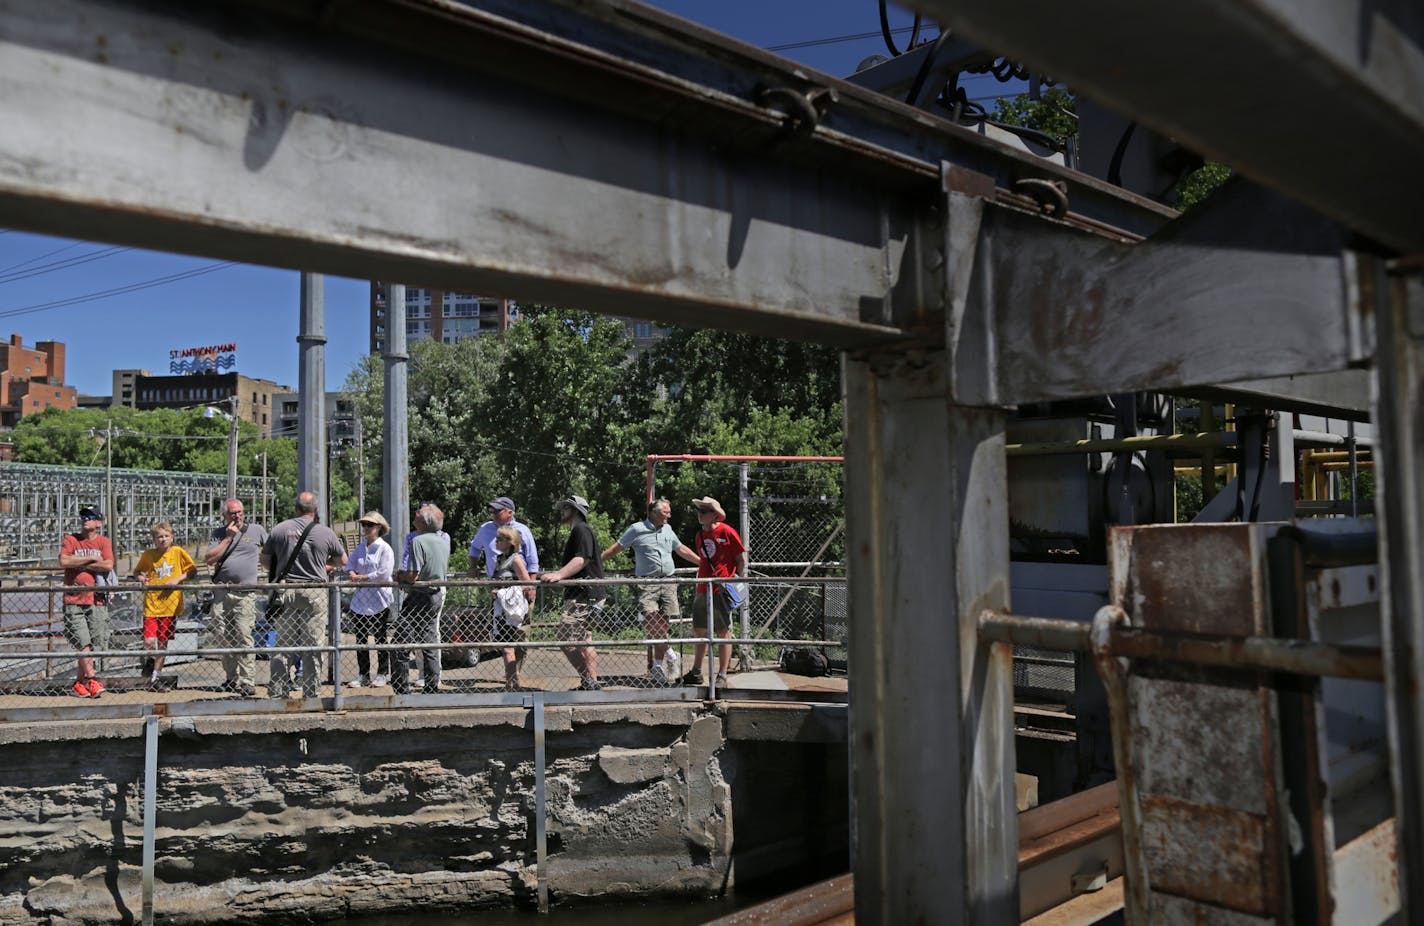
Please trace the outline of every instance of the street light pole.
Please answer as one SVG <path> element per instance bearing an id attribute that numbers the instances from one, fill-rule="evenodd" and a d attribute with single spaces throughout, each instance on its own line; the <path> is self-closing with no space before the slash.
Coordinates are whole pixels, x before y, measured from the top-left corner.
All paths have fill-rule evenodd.
<path id="1" fill-rule="evenodd" d="M 234 395 L 229 398 L 231 409 L 230 420 L 231 422 L 228 451 L 227 490 L 227 499 L 233 499 L 237 497 L 237 462 L 239 425 L 238 420 L 238 396 Z"/>

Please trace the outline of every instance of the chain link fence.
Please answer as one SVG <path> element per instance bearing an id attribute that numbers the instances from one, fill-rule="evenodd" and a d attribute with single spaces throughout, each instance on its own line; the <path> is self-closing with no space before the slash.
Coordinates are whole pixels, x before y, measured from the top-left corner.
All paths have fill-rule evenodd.
<path id="1" fill-rule="evenodd" d="M 844 579 L 844 507 L 840 495 L 841 463 L 780 463 L 760 461 L 743 465 L 740 472 L 740 509 L 745 512 L 746 542 L 752 556 L 748 601 L 743 609 L 743 637 L 758 639 L 847 639 L 848 613 L 844 582 L 825 582 L 826 578 Z M 742 654 L 752 665 L 783 661 L 785 646 L 764 643 L 742 648 Z M 846 669 L 846 653 L 843 647 L 820 648 L 831 669 Z"/>
<path id="2" fill-rule="evenodd" d="M 735 633 L 708 646 L 706 613 L 693 615 L 693 579 L 579 581 L 566 601 L 569 583 L 528 583 L 536 599 L 526 615 L 496 613 L 493 597 L 501 586 L 486 580 L 463 580 L 427 587 L 394 585 L 396 605 L 371 615 L 351 610 L 352 583 L 236 586 L 189 582 L 165 593 L 125 583 L 97 595 L 94 586 L 64 586 L 49 578 L 10 578 L 0 588 L 0 711 L 58 703 L 168 703 L 170 713 L 180 704 L 218 700 L 255 701 L 304 699 L 313 710 L 359 698 L 435 700 L 452 695 L 500 695 L 536 691 L 667 691 L 706 686 L 713 697 L 723 687 L 742 687 L 720 650 L 736 645 L 844 647 L 843 637 L 798 641 L 763 633 L 754 642 Z M 647 627 L 638 595 L 650 587 L 666 588 L 682 612 L 665 627 Z M 767 595 L 793 590 L 794 582 L 758 581 Z M 182 595 L 157 607 L 152 595 Z M 711 623 L 719 631 L 723 625 L 714 611 Z"/>

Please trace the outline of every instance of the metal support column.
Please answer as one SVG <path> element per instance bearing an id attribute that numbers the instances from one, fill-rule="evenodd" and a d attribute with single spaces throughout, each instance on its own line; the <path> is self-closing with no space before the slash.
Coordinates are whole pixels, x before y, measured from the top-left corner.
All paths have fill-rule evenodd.
<path id="1" fill-rule="evenodd" d="M 410 529 L 410 507 L 408 474 L 407 387 L 406 316 L 405 285 L 387 284 L 386 349 L 384 353 L 384 436 L 382 450 L 382 505 L 392 528 L 392 544 L 401 543 Z M 399 595 L 394 607 L 399 607 Z"/>
<path id="2" fill-rule="evenodd" d="M 1376 471 L 1376 515 L 1380 522 L 1379 549 L 1382 589 L 1382 631 L 1386 663 L 1386 699 L 1389 717 L 1391 768 L 1399 845 L 1398 876 L 1401 905 L 1407 923 L 1424 923 L 1424 903 L 1417 894 L 1424 886 L 1424 706 L 1420 685 L 1424 678 L 1424 558 L 1424 497 L 1419 478 L 1424 468 L 1424 424 L 1419 415 L 1419 400 L 1424 391 L 1424 279 L 1417 273 L 1388 280 L 1390 298 L 1382 301 L 1376 323 L 1378 344 L 1373 419 L 1380 432 L 1374 451 Z"/>
<path id="3" fill-rule="evenodd" d="M 157 756 L 158 750 L 158 717 L 151 715 L 145 718 L 145 752 L 143 810 L 142 875 L 141 923 L 145 926 L 152 926 L 154 919 L 154 881 Z"/>
<path id="4" fill-rule="evenodd" d="M 931 922 L 1002 923 L 1017 922 L 1017 822 L 1015 814 L 1011 647 L 979 640 L 976 623 L 983 608 L 1007 608 L 1009 546 L 1003 411 L 952 405 L 942 351 L 844 360 L 848 558 L 851 604 L 849 656 L 854 799 L 856 918 L 862 925 Z"/>
<path id="5" fill-rule="evenodd" d="M 325 429 L 325 391 L 324 276 L 303 271 L 301 275 L 299 350 L 300 354 L 298 436 L 299 491 L 310 491 L 316 495 L 319 515 L 323 523 L 328 523 L 326 472 Z"/>

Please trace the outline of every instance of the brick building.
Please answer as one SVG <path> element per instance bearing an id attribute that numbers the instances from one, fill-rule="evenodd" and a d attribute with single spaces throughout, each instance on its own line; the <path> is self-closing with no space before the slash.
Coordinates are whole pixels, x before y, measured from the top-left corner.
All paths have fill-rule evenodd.
<path id="1" fill-rule="evenodd" d="M 161 408 L 185 408 L 210 404 L 228 411 L 228 402 L 236 396 L 237 417 L 256 424 L 264 437 L 270 437 L 276 420 L 273 399 L 274 395 L 292 392 L 290 387 L 268 380 L 251 378 L 234 372 L 222 373 L 213 372 L 154 376 L 136 375 L 133 380 L 133 407 L 142 410 Z"/>
<path id="2" fill-rule="evenodd" d="M 55 341 L 38 341 L 33 348 L 24 348 L 21 335 L 12 334 L 8 343 L 0 344 L 0 426 L 12 427 L 24 416 L 52 407 L 69 410 L 77 407 L 77 390 L 64 384 L 65 366 L 65 344 Z"/>

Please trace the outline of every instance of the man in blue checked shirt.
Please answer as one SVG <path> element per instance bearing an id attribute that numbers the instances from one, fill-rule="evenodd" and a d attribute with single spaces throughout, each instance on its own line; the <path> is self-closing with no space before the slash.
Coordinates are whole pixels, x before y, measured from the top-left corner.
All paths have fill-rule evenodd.
<path id="1" fill-rule="evenodd" d="M 515 519 L 515 505 L 510 497 L 501 496 L 488 503 L 493 517 L 481 525 L 471 542 L 469 550 L 469 576 L 478 577 L 478 561 L 482 557 L 487 578 L 493 578 L 501 555 L 495 546 L 496 534 L 500 527 L 511 526 L 519 532 L 522 541 L 521 554 L 525 560 L 528 571 L 531 575 L 539 572 L 538 554 L 534 539 L 528 528 Z"/>

